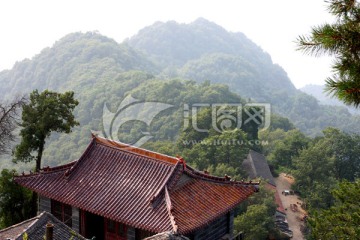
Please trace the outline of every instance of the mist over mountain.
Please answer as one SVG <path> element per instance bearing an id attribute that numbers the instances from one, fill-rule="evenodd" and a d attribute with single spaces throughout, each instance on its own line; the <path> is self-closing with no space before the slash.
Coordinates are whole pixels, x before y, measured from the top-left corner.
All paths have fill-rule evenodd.
<path id="1" fill-rule="evenodd" d="M 162 78 L 177 77 L 193 80 L 200 83 L 206 81 L 228 85 L 233 92 L 238 93 L 242 97 L 251 101 L 270 103 L 274 112 L 289 118 L 302 131 L 313 136 L 320 134 L 323 128 L 329 126 L 338 127 L 346 131 L 360 131 L 357 123 L 358 119 L 352 116 L 344 106 L 333 106 L 330 111 L 328 106 L 320 105 L 316 98 L 296 89 L 283 68 L 272 62 L 270 55 L 241 33 L 230 33 L 220 26 L 203 18 L 200 18 L 189 24 L 180 24 L 173 21 L 165 22 L 158 22 L 139 31 L 139 33 L 126 41 L 131 46 L 147 55 L 162 68 L 162 72 L 158 76 Z M 346 124 L 344 118 L 348 120 Z"/>
<path id="2" fill-rule="evenodd" d="M 121 43 L 95 32 L 79 33 L 71 33 L 58 40 L 51 48 L 46 48 L 33 58 L 17 62 L 12 69 L 0 72 L 0 92 L 1 100 L 10 99 L 16 95 L 30 92 L 35 89 L 43 90 L 48 89 L 62 92 L 72 90 L 80 103 L 75 110 L 75 115 L 81 125 L 68 135 L 53 134 L 47 143 L 44 155 L 44 162 L 53 166 L 56 158 L 65 161 L 76 159 L 89 141 L 90 130 L 101 131 L 104 105 L 111 111 L 115 113 L 125 96 L 131 95 L 138 100 L 163 102 L 175 106 L 158 116 L 151 126 L 135 125 L 125 125 L 118 133 L 131 143 L 126 134 L 132 135 L 137 132 L 151 131 L 155 141 L 175 141 L 182 127 L 184 104 L 203 103 L 235 103 L 248 101 L 272 104 L 272 112 L 288 118 L 303 132 L 312 136 L 319 135 L 324 127 L 333 126 L 349 132 L 360 132 L 359 117 L 351 115 L 345 107 L 321 105 L 317 99 L 296 89 L 281 66 L 273 63 L 270 56 L 242 33 L 228 32 L 220 26 L 204 19 L 199 19 L 189 24 L 180 24 L 172 21 L 164 23 L 158 22 L 139 31 L 139 33 Z"/>
<path id="3" fill-rule="evenodd" d="M 200 82 L 207 80 L 214 83 L 223 83 L 228 85 L 234 91 L 247 98 L 252 98 L 263 101 L 269 101 L 271 93 L 285 91 L 289 94 L 294 94 L 296 89 L 288 77 L 286 73 L 280 66 L 273 63 L 269 54 L 265 52 L 242 33 L 235 33 L 229 32 L 220 26 L 203 18 L 200 18 L 189 24 L 180 24 L 173 21 L 164 23 L 158 22 L 141 30 L 127 41 L 132 47 L 143 52 L 160 64 L 163 69 L 161 74 L 165 77 L 176 77 L 178 76 Z"/>
<path id="4" fill-rule="evenodd" d="M 271 62 L 271 56 L 265 53 L 254 43 L 250 40 L 242 33 L 230 33 L 220 26 L 203 18 L 200 18 L 189 24 L 180 24 L 174 21 L 162 22 L 157 22 L 141 30 L 127 41 L 134 48 L 142 50 L 151 56 L 159 59 L 162 64 L 166 67 L 172 65 L 182 66 L 189 60 L 197 59 L 204 55 L 216 52 L 218 52 L 241 56 L 251 60 Z"/>
<path id="5" fill-rule="evenodd" d="M 319 85 L 309 84 L 299 89 L 302 91 L 314 97 L 322 104 L 326 105 L 341 106 L 346 107 L 349 111 L 350 112 L 354 114 L 360 114 L 360 111 L 357 109 L 353 107 L 345 105 L 344 103 L 337 99 L 327 95 L 324 91 L 324 87 L 323 85 Z"/>
<path id="6" fill-rule="evenodd" d="M 143 70 L 150 73 L 155 73 L 159 71 L 147 58 L 124 43 L 119 44 L 112 39 L 94 32 L 82 33 L 79 32 L 66 35 L 55 43 L 52 47 L 43 49 L 42 51 L 31 59 L 26 59 L 16 63 L 12 69 L 0 72 L 0 81 L 2 86 L 0 90 L 0 95 L 6 98 L 18 93 L 28 93 L 34 89 L 45 90 L 43 89 L 62 90 L 80 90 L 79 87 L 84 87 L 94 84 L 104 78 L 111 78 L 114 80 L 119 73 L 130 70 Z"/>

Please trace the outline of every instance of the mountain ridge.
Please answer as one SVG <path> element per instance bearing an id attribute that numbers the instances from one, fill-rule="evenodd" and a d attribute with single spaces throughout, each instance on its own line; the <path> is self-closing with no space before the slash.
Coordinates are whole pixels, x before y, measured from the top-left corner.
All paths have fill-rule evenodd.
<path id="1" fill-rule="evenodd" d="M 349 111 L 350 113 L 355 114 L 360 114 L 360 110 L 356 108 L 345 104 L 336 98 L 334 97 L 329 96 L 324 90 L 325 86 L 324 85 L 308 84 L 303 87 L 298 90 L 300 90 L 316 98 L 321 104 L 326 105 L 339 106 L 346 107 Z"/>
<path id="2" fill-rule="evenodd" d="M 158 22 L 142 29 L 137 34 L 126 41 L 129 45 L 138 50 L 143 52 L 162 64 L 166 64 L 163 70 L 163 74 L 170 77 L 179 76 L 200 82 L 206 80 L 217 83 L 219 82 L 228 84 L 232 87 L 230 82 L 225 79 L 210 79 L 210 74 L 203 73 L 202 80 L 198 79 L 198 75 L 199 69 L 190 70 L 186 65 L 190 65 L 196 63 L 209 56 L 214 56 L 220 54 L 230 56 L 237 61 L 242 61 L 257 66 L 251 71 L 253 74 L 253 79 L 263 78 L 263 83 L 271 82 L 264 86 L 258 86 L 265 93 L 264 88 L 268 88 L 271 92 L 279 89 L 279 82 L 286 91 L 292 93 L 296 93 L 296 88 L 288 77 L 286 72 L 278 65 L 273 63 L 270 55 L 249 39 L 242 33 L 235 33 L 229 32 L 220 26 L 203 18 L 200 18 L 188 24 L 180 24 L 173 21 L 163 22 Z M 253 96 L 246 96 L 247 91 L 234 87 L 234 91 L 242 95 L 250 98 Z M 231 75 L 238 75 L 239 71 L 235 68 L 231 71 Z M 237 76 L 236 79 L 241 85 L 243 76 Z M 259 99 L 259 94 L 256 95 L 257 99 Z M 265 98 L 261 100 L 266 100 L 269 98 Z M 169 65 L 171 69 L 168 71 Z"/>
<path id="3" fill-rule="evenodd" d="M 343 107 L 321 106 L 315 98 L 296 89 L 283 69 L 271 61 L 271 57 L 254 43 L 246 45 L 251 40 L 242 38 L 243 34 L 230 33 L 206 20 L 200 20 L 196 23 L 188 24 L 179 24 L 175 22 L 168 24 L 159 22 L 155 24 L 157 32 L 164 28 L 164 34 L 170 38 L 157 39 L 152 28 L 138 31 L 143 34 L 149 30 L 149 36 L 133 36 L 143 40 L 142 45 L 151 46 L 157 42 L 157 50 L 166 49 L 156 56 L 148 53 L 143 49 L 134 47 L 130 40 L 118 43 L 112 39 L 95 32 L 82 33 L 78 32 L 69 34 L 58 40 L 52 47 L 46 48 L 31 59 L 27 59 L 17 63 L 11 70 L 0 71 L 0 97 L 9 99 L 18 94 L 30 92 L 35 89 L 41 90 L 48 89 L 61 92 L 71 90 L 75 92 L 75 96 L 80 102 L 74 113 L 81 125 L 68 135 L 53 134 L 47 144 L 44 156 L 45 162 L 52 164 L 53 159 L 74 160 L 86 144 L 90 130 L 102 130 L 102 112 L 105 104 L 114 112 L 125 96 L 132 94 L 142 101 L 165 101 L 165 96 L 169 97 L 167 104 L 180 104 L 208 103 L 227 103 L 246 99 L 252 102 L 262 102 L 271 104 L 273 112 L 289 118 L 300 130 L 311 136 L 317 136 L 326 126 L 333 126 L 349 132 L 360 132 L 359 119 L 355 118 Z M 152 128 L 155 135 L 153 140 L 174 141 L 181 128 L 181 121 L 183 117 L 183 109 L 177 110 L 160 116 Z M 129 134 L 140 129 L 144 132 L 143 126 L 126 125 L 122 130 Z M 198 39 L 199 43 L 192 45 L 191 38 L 181 38 L 183 32 Z M 176 66 L 168 58 L 176 58 L 179 51 L 182 53 Z M 231 43 L 236 42 L 235 46 L 226 46 L 228 37 Z M 200 46 L 210 42 L 210 47 Z M 211 31 L 210 35 L 200 35 Z M 206 28 L 199 31 L 200 25 Z M 191 50 L 200 47 L 195 53 Z M 220 28 L 221 34 L 215 34 Z M 176 50 L 168 46 L 176 46 Z M 163 65 L 168 61 L 169 65 Z"/>

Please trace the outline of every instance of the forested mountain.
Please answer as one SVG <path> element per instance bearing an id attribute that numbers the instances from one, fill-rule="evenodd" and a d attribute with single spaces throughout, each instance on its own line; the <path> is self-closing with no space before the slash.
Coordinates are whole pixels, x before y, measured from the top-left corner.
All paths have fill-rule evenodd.
<path id="1" fill-rule="evenodd" d="M 316 98 L 320 103 L 321 104 L 325 105 L 342 106 L 347 108 L 351 113 L 355 114 L 359 114 L 360 112 L 359 110 L 353 107 L 347 106 L 344 103 L 337 99 L 327 95 L 328 94 L 324 93 L 324 86 L 320 85 L 318 85 L 310 84 L 303 87 L 300 90 Z"/>
<path id="2" fill-rule="evenodd" d="M 233 103 L 244 102 L 248 99 L 252 101 L 271 103 L 273 111 L 290 118 L 298 128 L 310 135 L 319 134 L 324 127 L 333 126 L 349 131 L 359 131 L 359 120 L 342 107 L 321 106 L 315 98 L 301 92 L 294 87 L 284 70 L 279 66 L 272 63 L 271 57 L 243 34 L 228 32 L 219 26 L 204 19 L 199 19 L 190 24 L 179 24 L 175 22 L 158 23 L 140 30 L 138 34 L 121 43 L 94 32 L 69 34 L 58 41 L 51 47 L 45 49 L 33 58 L 16 63 L 12 69 L 0 72 L 0 99 L 9 99 L 18 94 L 31 92 L 33 89 L 63 91 L 72 90 L 80 103 L 75 110 L 75 114 L 80 124 L 70 135 L 53 134 L 47 143 L 44 155 L 44 162 L 51 165 L 60 160 L 65 162 L 76 159 L 84 149 L 89 140 L 89 130 L 102 131 L 104 103 L 110 111 L 115 114 L 125 96 L 130 96 L 141 101 L 161 102 L 174 106 L 156 116 L 151 126 L 125 124 L 118 135 L 126 141 L 132 141 L 128 136 L 139 130 L 152 132 L 153 140 L 168 141 L 175 141 L 182 127 L 184 104 L 203 103 Z"/>
<path id="3" fill-rule="evenodd" d="M 287 94 L 295 94 L 296 89 L 288 78 L 286 73 L 280 66 L 273 64 L 270 55 L 265 52 L 242 33 L 231 33 L 216 24 L 201 18 L 189 24 L 179 24 L 172 21 L 164 23 L 158 22 L 139 31 L 139 33 L 128 40 L 129 45 L 138 50 L 142 51 L 161 65 L 163 69 L 162 76 L 179 76 L 200 82 L 206 80 L 210 80 L 211 82 L 228 84 L 232 90 L 244 96 L 262 101 L 269 101 L 271 95 L 275 93 L 287 92 Z"/>
<path id="4" fill-rule="evenodd" d="M 95 32 L 79 33 L 69 34 L 56 42 L 51 48 L 45 48 L 37 55 L 31 59 L 26 59 L 15 64 L 12 69 L 0 72 L 0 83 L 1 81 L 0 95 L 6 98 L 17 93 L 28 93 L 34 89 L 75 90 L 89 86 L 93 84 L 97 84 L 100 79 L 110 79 L 114 80 L 119 73 L 130 70 L 143 70 L 149 73 L 154 73 L 158 72 L 154 64 L 147 60 L 148 59 L 124 43 L 120 44 L 109 38 L 101 35 Z"/>
<path id="5" fill-rule="evenodd" d="M 347 131 L 360 132 L 358 124 L 359 118 L 352 116 L 343 106 L 332 107 L 320 105 L 318 100 L 314 97 L 306 94 L 294 87 L 284 70 L 279 66 L 273 63 L 270 56 L 243 34 L 229 32 L 216 24 L 201 18 L 189 24 L 180 24 L 172 21 L 164 23 L 158 22 L 139 31 L 139 33 L 128 40 L 129 45 L 149 56 L 162 67 L 161 77 L 178 76 L 198 82 L 211 81 L 209 82 L 227 84 L 231 90 L 239 94 L 244 98 L 254 101 L 271 103 L 273 111 L 291 119 L 297 127 L 307 134 L 314 136 L 320 134 L 322 129 L 328 126 L 333 126 Z"/>

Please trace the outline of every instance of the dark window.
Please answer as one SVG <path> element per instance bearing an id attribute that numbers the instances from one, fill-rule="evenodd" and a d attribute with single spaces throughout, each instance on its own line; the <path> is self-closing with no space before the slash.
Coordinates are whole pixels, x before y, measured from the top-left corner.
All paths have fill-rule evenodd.
<path id="1" fill-rule="evenodd" d="M 72 207 L 69 205 L 53 200 L 51 200 L 51 213 L 58 219 L 66 224 L 67 226 L 72 227 Z"/>
<path id="2" fill-rule="evenodd" d="M 52 206 L 51 209 L 52 214 L 57 218 L 62 221 L 62 204 L 59 202 L 52 200 L 51 203 Z"/>
<path id="3" fill-rule="evenodd" d="M 126 240 L 127 238 L 127 226 L 124 224 L 115 221 L 109 220 L 111 219 L 106 219 L 105 224 L 105 228 L 106 230 L 105 235 L 105 239 L 110 240 Z"/>

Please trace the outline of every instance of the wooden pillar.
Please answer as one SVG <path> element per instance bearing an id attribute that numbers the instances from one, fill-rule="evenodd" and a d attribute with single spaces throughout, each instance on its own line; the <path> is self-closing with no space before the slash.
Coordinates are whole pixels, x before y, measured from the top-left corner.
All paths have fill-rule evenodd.
<path id="1" fill-rule="evenodd" d="M 82 236 L 86 236 L 86 213 L 85 211 L 80 209 L 79 212 L 80 210 L 80 231 L 79 231 Z"/>

